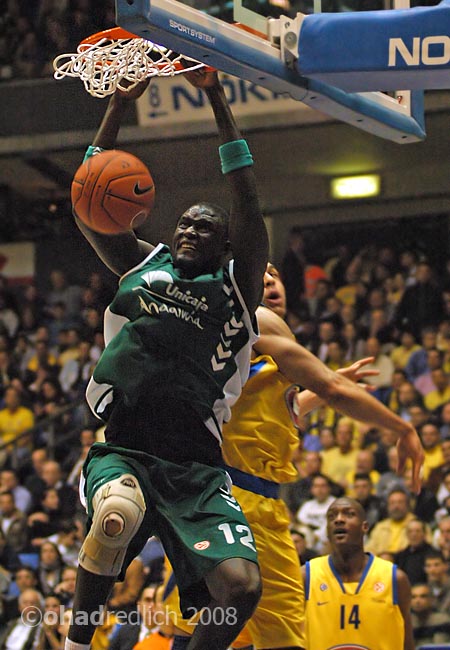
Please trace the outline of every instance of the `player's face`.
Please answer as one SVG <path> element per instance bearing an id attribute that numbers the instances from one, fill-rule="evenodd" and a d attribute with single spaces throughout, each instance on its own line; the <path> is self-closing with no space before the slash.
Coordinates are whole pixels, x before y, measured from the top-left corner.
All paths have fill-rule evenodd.
<path id="1" fill-rule="evenodd" d="M 368 527 L 367 523 L 362 517 L 361 510 L 349 500 L 343 499 L 338 499 L 328 508 L 327 515 L 327 534 L 332 548 L 336 548 L 348 546 L 362 546 L 364 534 L 367 532 Z"/>
<path id="2" fill-rule="evenodd" d="M 202 273 L 216 271 L 222 263 L 227 250 L 226 230 L 222 219 L 204 206 L 196 205 L 188 209 L 179 219 L 172 242 L 172 249 L 175 265 L 183 270 L 187 277 L 194 277 Z"/>
<path id="3" fill-rule="evenodd" d="M 264 277 L 264 288 L 263 301 L 264 305 L 283 318 L 286 313 L 286 298 L 285 289 L 278 271 L 271 263 L 268 263 Z"/>

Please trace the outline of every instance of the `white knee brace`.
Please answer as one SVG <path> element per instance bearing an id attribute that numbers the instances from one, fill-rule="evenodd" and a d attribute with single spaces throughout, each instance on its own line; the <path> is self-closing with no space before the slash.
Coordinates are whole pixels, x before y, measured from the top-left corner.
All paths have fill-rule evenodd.
<path id="1" fill-rule="evenodd" d="M 98 489 L 93 498 L 93 519 L 91 528 L 85 539 L 79 554 L 79 564 L 85 569 L 97 575 L 116 576 L 120 573 L 128 546 L 141 525 L 146 509 L 144 497 L 138 482 L 134 476 L 127 474 L 106 483 Z"/>

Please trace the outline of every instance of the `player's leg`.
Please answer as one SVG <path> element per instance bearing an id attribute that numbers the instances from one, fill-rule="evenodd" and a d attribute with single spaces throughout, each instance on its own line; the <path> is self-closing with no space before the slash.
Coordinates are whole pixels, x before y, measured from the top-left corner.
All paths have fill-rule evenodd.
<path id="1" fill-rule="evenodd" d="M 93 616 L 105 606 L 115 581 L 132 558 L 146 542 L 143 535 L 141 542 L 138 532 L 144 519 L 146 504 L 138 477 L 140 473 L 138 465 L 115 453 L 109 453 L 106 455 L 92 456 L 87 464 L 86 477 L 86 492 L 89 520 L 89 530 L 80 551 L 79 563 L 72 615 L 72 620 L 65 646 L 65 650 L 81 650 L 88 647 L 94 633 L 98 616 Z M 134 553 L 127 553 L 131 545 Z"/>
<path id="2" fill-rule="evenodd" d="M 180 595 L 181 610 L 186 619 L 199 612 L 198 621 L 192 640 L 176 637 L 174 648 L 205 649 L 226 650 L 252 613 L 260 597 L 261 585 L 256 550 L 251 531 L 239 505 L 230 492 L 226 474 L 221 470 L 197 463 L 192 463 L 189 470 L 184 466 L 166 466 L 158 471 L 158 490 L 161 501 L 158 505 L 158 534 L 167 553 L 176 576 Z M 177 499 L 164 502 L 164 494 L 170 495 L 176 489 Z"/>
<path id="3" fill-rule="evenodd" d="M 255 563 L 242 558 L 232 558 L 223 561 L 204 578 L 211 595 L 211 600 L 202 613 L 188 648 L 192 650 L 206 650 L 212 647 L 226 649 L 240 632 L 256 607 L 261 595 L 261 583 L 259 569 Z"/>

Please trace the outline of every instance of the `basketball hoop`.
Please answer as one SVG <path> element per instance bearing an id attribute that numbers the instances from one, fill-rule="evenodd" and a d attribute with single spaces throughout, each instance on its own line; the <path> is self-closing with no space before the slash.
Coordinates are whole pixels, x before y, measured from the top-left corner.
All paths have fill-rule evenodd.
<path id="1" fill-rule="evenodd" d="M 96 33 L 84 39 L 79 45 L 76 53 L 67 53 L 57 56 L 53 62 L 55 80 L 65 77 L 78 77 L 82 80 L 86 90 L 92 96 L 101 98 L 113 94 L 116 90 L 129 91 L 146 78 L 157 76 L 161 77 L 172 76 L 205 67 L 202 63 L 135 35 L 119 27 Z"/>

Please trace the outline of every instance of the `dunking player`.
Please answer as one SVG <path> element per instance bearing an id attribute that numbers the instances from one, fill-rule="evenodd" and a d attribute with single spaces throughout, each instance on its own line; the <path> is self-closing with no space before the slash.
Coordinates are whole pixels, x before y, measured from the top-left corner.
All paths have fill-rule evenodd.
<path id="1" fill-rule="evenodd" d="M 182 610 L 206 607 L 212 615 L 197 627 L 189 647 L 193 649 L 226 649 L 256 607 L 261 588 L 253 536 L 240 508 L 229 492 L 229 478 L 221 467 L 221 429 L 249 371 L 251 345 L 256 339 L 253 318 L 262 293 L 262 282 L 267 260 L 268 240 L 258 202 L 251 155 L 238 130 L 216 74 L 200 71 L 187 74 L 193 85 L 204 89 L 212 107 L 222 144 L 219 150 L 223 171 L 231 189 L 231 213 L 203 201 L 188 208 L 178 220 L 171 247 L 154 246 L 137 238 L 132 231 L 113 236 L 99 235 L 78 221 L 79 227 L 107 266 L 121 277 L 118 292 L 105 313 L 106 346 L 87 390 L 88 403 L 97 415 L 106 421 L 105 444 L 94 444 L 83 468 L 90 529 L 81 549 L 72 621 L 65 650 L 88 650 L 94 628 L 91 614 L 106 602 L 115 581 L 154 533 L 160 538 L 178 577 Z M 143 91 L 142 85 L 130 93 L 114 93 L 89 153 L 114 147 L 125 105 Z M 238 534 L 231 543 L 227 531 L 248 530 L 245 545 Z M 192 307 L 189 317 L 179 316 L 189 310 L 187 296 Z M 228 262 L 231 247 L 234 259 Z"/>
<path id="2" fill-rule="evenodd" d="M 319 650 L 353 648 L 369 648 L 373 650 L 415 650 L 410 613 L 410 586 L 407 576 L 392 563 L 364 552 L 363 541 L 368 528 L 363 507 L 355 500 L 345 497 L 334 500 L 327 512 L 327 532 L 332 554 L 310 560 L 302 569 L 305 580 L 307 650 Z"/>
<path id="3" fill-rule="evenodd" d="M 286 404 L 294 399 L 300 416 L 320 404 L 322 398 L 339 410 L 356 418 L 389 427 L 398 433 L 402 463 L 409 455 L 413 461 L 416 490 L 419 485 L 419 472 L 424 454 L 415 430 L 350 380 L 356 381 L 371 371 L 364 371 L 365 359 L 340 373 L 334 373 L 294 340 L 292 334 L 282 318 L 286 309 L 284 288 L 277 270 L 269 262 L 264 279 L 264 306 L 257 309 L 260 338 L 254 345 L 256 357 L 252 360 L 250 376 L 239 399 L 233 408 L 231 421 L 224 426 L 223 454 L 233 481 L 233 494 L 238 500 L 251 526 L 259 554 L 263 588 L 262 597 L 243 634 L 233 643 L 234 648 L 253 644 L 256 649 L 303 648 L 304 597 L 298 557 L 289 532 L 289 519 L 285 504 L 278 497 L 279 484 L 295 480 L 296 476 L 291 460 L 298 443 L 298 434 L 292 424 Z M 178 621 L 179 633 L 192 631 L 194 625 Z M 298 393 L 292 387 L 292 382 L 313 389 Z M 166 603 L 173 608 L 173 597 Z"/>

